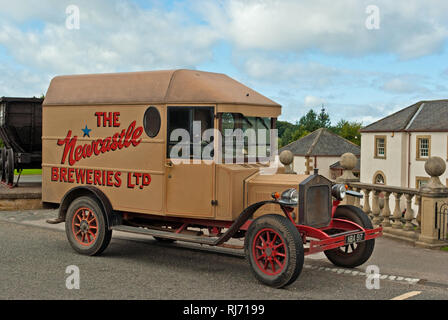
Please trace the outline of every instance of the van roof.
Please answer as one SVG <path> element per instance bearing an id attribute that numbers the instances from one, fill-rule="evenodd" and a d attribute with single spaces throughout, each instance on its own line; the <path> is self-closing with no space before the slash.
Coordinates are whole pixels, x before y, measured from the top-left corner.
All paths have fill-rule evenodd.
<path id="1" fill-rule="evenodd" d="M 280 105 L 237 81 L 223 74 L 191 70 L 180 69 L 174 70 L 138 72 L 82 75 L 58 76 L 52 79 L 44 101 L 44 106 L 79 105 L 139 104 L 200 103 L 251 105 L 277 107 L 281 107 Z"/>

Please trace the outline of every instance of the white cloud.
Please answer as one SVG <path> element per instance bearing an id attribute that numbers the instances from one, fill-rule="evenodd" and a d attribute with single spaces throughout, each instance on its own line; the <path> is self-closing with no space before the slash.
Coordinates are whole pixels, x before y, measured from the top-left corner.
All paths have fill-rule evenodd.
<path id="1" fill-rule="evenodd" d="M 66 15 L 65 10 L 67 1 L 41 1 L 38 6 L 41 10 L 34 12 L 22 2 L 20 6 L 14 2 L 0 1 L 0 6 L 5 5 L 0 14 L 0 44 L 13 59 L 15 63 L 37 74 L 41 73 L 52 76 L 60 74 L 89 73 L 159 69 L 169 69 L 181 67 L 193 68 L 198 64 L 212 56 L 212 48 L 218 37 L 216 32 L 205 25 L 198 24 L 191 20 L 180 10 L 165 11 L 155 8 L 144 10 L 129 2 L 100 0 L 93 1 L 81 0 L 76 1 L 81 13 L 80 30 L 67 30 L 65 23 Z M 20 21 L 33 21 L 37 19 L 45 19 L 43 25 L 39 27 L 32 26 L 24 28 Z M 42 83 L 42 87 L 46 89 L 47 83 Z"/>
<path id="2" fill-rule="evenodd" d="M 382 89 L 388 92 L 393 93 L 404 94 L 422 92 L 426 90 L 423 86 L 419 85 L 419 83 L 415 78 L 415 80 L 399 78 L 394 78 L 389 80 L 388 80 L 383 84 Z"/>
<path id="3" fill-rule="evenodd" d="M 219 23 L 215 23 L 215 27 L 225 30 L 229 37 L 239 48 L 247 50 L 254 49 L 262 50 L 304 52 L 315 50 L 330 54 L 355 55 L 362 55 L 378 53 L 394 53 L 405 59 L 418 57 L 438 52 L 442 49 L 448 35 L 448 2 L 441 0 L 426 2 L 416 0 L 402 1 L 389 1 L 383 0 L 373 1 L 380 10 L 380 28 L 376 30 L 369 30 L 364 26 L 368 16 L 365 11 L 367 6 L 372 4 L 372 0 L 304 0 L 300 1 L 290 0 L 228 0 L 225 10 L 226 19 L 219 19 Z"/>
<path id="4" fill-rule="evenodd" d="M 308 95 L 307 95 L 304 100 L 304 106 L 308 108 L 312 108 L 321 107 L 321 106 L 326 104 L 326 99 L 314 96 Z"/>

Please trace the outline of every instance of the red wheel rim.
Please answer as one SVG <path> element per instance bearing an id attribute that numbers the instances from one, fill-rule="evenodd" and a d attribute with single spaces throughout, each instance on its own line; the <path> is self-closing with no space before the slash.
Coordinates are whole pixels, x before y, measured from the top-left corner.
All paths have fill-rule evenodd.
<path id="1" fill-rule="evenodd" d="M 75 238 L 80 244 L 85 246 L 89 246 L 95 242 L 97 236 L 98 230 L 98 223 L 97 218 L 94 212 L 88 208 L 84 207 L 78 209 L 75 213 L 72 222 L 72 230 Z"/>
<path id="2" fill-rule="evenodd" d="M 287 253 L 285 241 L 274 229 L 266 228 L 259 231 L 254 238 L 252 250 L 253 250 L 253 256 L 258 267 L 261 271 L 268 275 L 276 275 L 282 272 L 286 264 L 287 258 Z"/>

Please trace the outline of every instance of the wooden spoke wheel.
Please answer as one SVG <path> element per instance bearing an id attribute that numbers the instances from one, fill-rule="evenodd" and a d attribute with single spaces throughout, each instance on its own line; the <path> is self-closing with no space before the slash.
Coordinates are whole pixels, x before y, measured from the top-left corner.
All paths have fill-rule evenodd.
<path id="1" fill-rule="evenodd" d="M 98 255 L 104 251 L 110 242 L 112 234 L 112 231 L 108 229 L 104 212 L 101 207 L 95 199 L 87 196 L 83 196 L 76 199 L 71 203 L 67 211 L 65 227 L 68 240 L 73 249 L 82 254 L 89 255 Z"/>
<path id="2" fill-rule="evenodd" d="M 277 288 L 281 288 L 294 282 L 300 274 L 303 267 L 304 259 L 304 252 L 302 239 L 297 229 L 286 217 L 274 214 L 268 214 L 260 217 L 253 221 L 247 232 L 245 240 L 245 251 L 255 277 L 261 282 L 270 286 Z"/>

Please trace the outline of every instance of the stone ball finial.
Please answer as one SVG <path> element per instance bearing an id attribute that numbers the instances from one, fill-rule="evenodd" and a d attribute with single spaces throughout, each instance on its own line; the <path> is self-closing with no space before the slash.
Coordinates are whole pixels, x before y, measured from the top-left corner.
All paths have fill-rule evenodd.
<path id="1" fill-rule="evenodd" d="M 285 170 L 284 173 L 287 174 L 295 174 L 295 173 L 292 168 L 292 164 L 294 160 L 294 156 L 292 152 L 288 150 L 285 150 L 280 153 L 279 158 L 280 162 L 284 165 Z"/>
<path id="2" fill-rule="evenodd" d="M 287 150 L 285 150 L 280 153 L 279 158 L 280 162 L 285 166 L 291 165 L 290 164 L 293 162 L 294 158 L 294 157 L 291 151 Z"/>
<path id="3" fill-rule="evenodd" d="M 446 163 L 441 157 L 433 156 L 427 159 L 425 163 L 425 170 L 427 174 L 431 177 L 428 183 L 420 187 L 419 191 L 423 193 L 437 196 L 439 194 L 447 194 L 448 190 L 445 185 L 442 184 L 439 177 L 445 172 L 446 168 Z"/>
<path id="4" fill-rule="evenodd" d="M 445 172 L 446 168 L 446 164 L 444 160 L 440 157 L 436 156 L 432 156 L 427 159 L 425 163 L 425 170 L 428 175 L 432 177 L 438 177 L 442 175 Z"/>
<path id="5" fill-rule="evenodd" d="M 340 164 L 344 169 L 349 170 L 353 170 L 356 166 L 358 160 L 356 156 L 352 153 L 345 153 L 341 156 L 340 163 Z"/>

